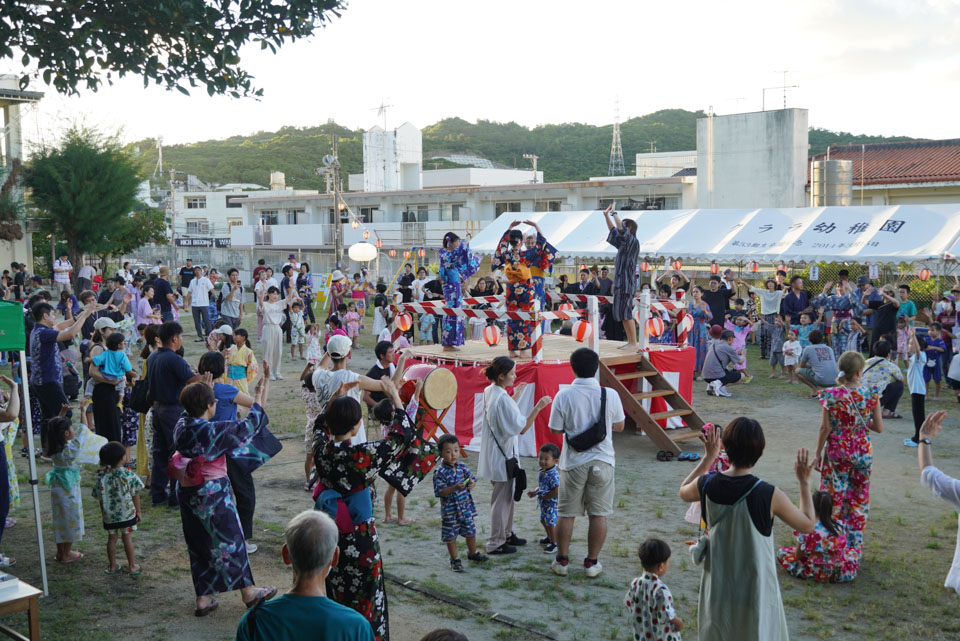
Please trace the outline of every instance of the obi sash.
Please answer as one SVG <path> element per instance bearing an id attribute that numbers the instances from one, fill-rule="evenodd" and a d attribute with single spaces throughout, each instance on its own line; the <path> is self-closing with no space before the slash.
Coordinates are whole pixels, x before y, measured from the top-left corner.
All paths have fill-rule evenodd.
<path id="1" fill-rule="evenodd" d="M 175 478 L 183 487 L 199 486 L 209 480 L 227 477 L 226 456 L 221 456 L 211 461 L 202 456 L 194 458 L 187 458 L 176 452 L 171 458 L 168 468 L 169 477 Z"/>
<path id="2" fill-rule="evenodd" d="M 247 377 L 247 367 L 240 365 L 234 365 L 230 364 L 232 365 L 228 365 L 227 378 L 234 380 L 245 380 Z"/>
<path id="3" fill-rule="evenodd" d="M 526 265 L 519 263 L 505 265 L 504 273 L 509 283 L 515 283 L 528 281 L 531 277 L 531 269 Z"/>
<path id="4" fill-rule="evenodd" d="M 345 494 L 331 489 L 326 489 L 322 484 L 318 483 L 319 494 L 315 504 L 315 509 L 323 512 L 335 520 L 340 534 L 348 534 L 354 532 L 357 526 L 369 521 L 373 518 L 373 512 L 372 501 L 369 488 L 364 487 L 357 491 Z"/>
<path id="5" fill-rule="evenodd" d="M 76 468 L 53 467 L 45 476 L 45 483 L 49 486 L 58 485 L 68 492 L 72 491 L 75 484 L 79 484 L 81 480 L 80 473 Z"/>
<path id="6" fill-rule="evenodd" d="M 545 271 L 540 268 L 532 265 L 529 269 L 532 277 L 545 278 Z"/>

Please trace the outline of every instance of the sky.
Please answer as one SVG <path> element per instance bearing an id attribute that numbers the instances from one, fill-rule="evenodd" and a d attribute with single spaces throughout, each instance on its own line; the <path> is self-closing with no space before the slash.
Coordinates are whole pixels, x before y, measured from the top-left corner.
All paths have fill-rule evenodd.
<path id="1" fill-rule="evenodd" d="M 806 0 L 802 3 L 777 0 L 654 2 L 539 0 L 351 0 L 344 13 L 307 40 L 285 45 L 276 55 L 252 45 L 241 50 L 242 62 L 265 92 L 262 100 L 208 97 L 202 87 L 188 97 L 131 78 L 78 97 L 62 97 L 38 80 L 30 88 L 48 93 L 42 102 L 23 117 L 27 143 L 50 143 L 72 122 L 120 132 L 126 142 L 162 136 L 166 144 L 186 143 L 293 126 L 318 125 L 331 119 L 352 129 L 384 124 L 376 106 L 387 103 L 386 123 L 391 128 L 408 121 L 421 128 L 448 117 L 516 122 L 528 126 L 551 123 L 578 122 L 600 125 L 612 123 L 617 104 L 621 120 L 668 108 L 734 113 L 760 110 L 783 105 L 783 90 L 770 88 L 787 84 L 787 106 L 809 108 L 811 126 L 858 133 L 937 138 L 960 138 L 956 115 L 960 89 L 960 50 L 954 44 L 960 28 L 960 0 Z M 18 61 L 3 60 L 0 72 L 21 73 Z"/>

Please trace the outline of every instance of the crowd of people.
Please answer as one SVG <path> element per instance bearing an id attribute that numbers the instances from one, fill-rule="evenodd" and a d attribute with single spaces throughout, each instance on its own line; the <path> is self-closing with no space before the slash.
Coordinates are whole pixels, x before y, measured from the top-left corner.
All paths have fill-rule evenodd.
<path id="1" fill-rule="evenodd" d="M 290 259 L 278 283 L 263 261 L 254 272 L 252 292 L 261 357 L 256 352 L 245 287 L 232 267 L 218 289 L 219 271 L 186 261 L 173 284 L 168 266 L 159 265 L 147 275 L 124 267 L 97 292 L 84 289 L 74 298 L 69 277 L 34 291 L 20 278 L 28 333 L 30 407 L 22 407 L 17 380 L 0 378 L 9 389 L 0 424 L 24 424 L 22 413 L 30 410 L 49 472 L 57 562 L 74 564 L 84 557 L 72 546 L 84 536 L 80 466 L 95 453 L 100 469 L 89 495 L 100 504 L 106 536 L 106 574 L 139 574 L 134 537 L 141 515 L 140 492 L 149 493 L 153 507 L 179 510 L 195 592 L 194 615 L 204 617 L 218 609 L 217 595 L 237 590 L 248 611 L 238 625 L 237 640 L 305 638 L 389 639 L 389 618 L 377 524 L 377 479 L 388 483 L 382 503 L 386 523 L 410 524 L 404 498 L 430 474 L 439 504 L 440 533 L 453 572 L 469 571 L 457 549 L 462 536 L 470 564 L 513 553 L 529 543 L 513 522 L 516 502 L 536 499 L 543 536 L 537 541 L 558 577 L 570 574 L 575 518 L 587 516 L 587 539 L 580 543 L 584 576 L 602 574 L 601 555 L 616 494 L 614 437 L 626 420 L 618 393 L 597 383 L 599 356 L 580 348 L 569 357 L 575 380 L 553 397 L 536 398 L 529 413 L 520 411 L 515 359 L 529 354 L 531 322 L 507 322 L 509 356 L 496 357 L 486 369 L 480 456 L 474 473 L 461 459 L 461 443 L 454 434 L 428 441 L 416 419 L 419 392 L 405 405 L 398 392 L 409 342 L 392 340 L 387 287 L 335 271 L 325 326 L 316 323 L 310 267 Z M 799 277 L 770 279 L 762 290 L 734 280 L 731 271 L 711 278 L 705 291 L 674 270 L 653 284 L 660 296 L 682 303 L 664 315 L 664 342 L 681 340 L 683 314 L 695 319 L 687 337 L 697 353 L 697 368 L 712 395 L 729 396 L 726 386 L 751 379 L 745 358 L 747 342 L 759 342 L 773 368 L 771 376 L 793 377 L 811 387 L 822 408 L 816 446 L 797 453 L 798 508 L 785 492 L 751 474 L 766 447 L 763 429 L 747 416 L 704 429 L 705 456 L 679 487 L 680 497 L 693 505 L 687 517 L 704 531 L 693 556 L 703 569 L 697 614 L 700 639 L 788 638 L 776 566 L 797 578 L 828 582 L 851 582 L 859 572 L 870 504 L 871 434 L 881 434 L 907 387 L 911 401 L 923 485 L 957 505 L 959 483 L 932 466 L 931 441 L 940 429 L 945 413 L 924 414 L 929 380 L 960 389 L 960 361 L 951 358 L 957 315 L 952 293 L 925 319 L 909 299 L 909 287 L 874 289 L 870 281 L 829 283 L 820 296 L 808 296 Z M 285 337 L 300 375 L 304 415 L 304 486 L 314 507 L 292 518 L 286 529 L 281 559 L 293 568 L 293 589 L 276 599 L 277 588 L 255 584 L 248 556 L 254 553 L 255 471 L 281 450 L 268 425 L 270 383 L 282 379 Z M 504 295 L 503 309 L 527 311 L 548 303 L 545 286 L 556 252 L 535 224 L 526 238 L 513 226 L 502 237 L 493 262 L 503 275 L 483 276 L 470 288 L 480 264 L 467 243 L 452 233 L 445 235 L 436 279 L 409 266 L 395 284 L 402 301 L 438 300 L 460 307 L 465 296 Z M 603 311 L 607 336 L 621 335 L 625 348 L 635 347 L 636 226 L 607 210 L 608 242 L 618 250 L 614 269 L 583 270 L 567 293 L 613 295 Z M 624 597 L 638 638 L 679 639 L 684 625 L 665 580 L 672 552 L 667 541 L 650 537 L 638 547 L 642 572 Z M 518 456 L 518 440 L 549 407 L 549 429 L 563 441 L 539 448 L 537 484 L 529 486 Z M 374 366 L 363 376 L 348 368 L 373 292 Z M 464 344 L 467 328 L 461 318 L 419 325 L 422 334 L 454 351 Z M 193 365 L 184 358 L 182 313 L 189 309 L 203 354 Z M 490 494 L 486 542 L 478 542 L 476 491 L 482 481 Z M 774 550 L 772 530 L 775 516 L 796 530 L 796 544 Z M 13 503 L 15 475 L 0 492 L 0 523 Z M 464 639 L 454 631 L 437 630 L 424 639 Z M 960 590 L 959 568 L 953 567 L 946 583 Z M 820 472 L 820 490 L 811 492 L 812 472 Z M 0 567 L 15 562 L 0 554 Z"/>

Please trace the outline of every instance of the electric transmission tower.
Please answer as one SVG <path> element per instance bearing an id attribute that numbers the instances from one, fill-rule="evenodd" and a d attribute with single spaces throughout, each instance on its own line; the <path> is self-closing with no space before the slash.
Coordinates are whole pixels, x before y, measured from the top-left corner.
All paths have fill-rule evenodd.
<path id="1" fill-rule="evenodd" d="M 613 135 L 611 147 L 608 171 L 608 176 L 625 175 L 625 165 L 623 155 L 619 122 L 619 102 L 617 102 L 615 110 L 615 117 L 613 127 Z"/>

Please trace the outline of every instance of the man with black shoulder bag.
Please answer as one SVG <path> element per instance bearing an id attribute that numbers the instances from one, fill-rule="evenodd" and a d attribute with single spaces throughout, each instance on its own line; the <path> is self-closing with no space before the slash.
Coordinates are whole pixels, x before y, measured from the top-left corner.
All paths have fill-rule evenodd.
<path id="1" fill-rule="evenodd" d="M 560 576 L 566 576 L 568 572 L 570 541 L 576 516 L 587 515 L 589 519 L 587 555 L 584 559 L 584 572 L 589 577 L 597 577 L 603 569 L 598 558 L 606 536 L 606 517 L 613 513 L 615 457 L 611 432 L 623 430 L 625 417 L 619 396 L 614 390 L 600 386 L 596 376 L 599 365 L 599 356 L 590 349 L 580 348 L 571 355 L 571 366 L 576 378 L 570 386 L 561 389 L 554 400 L 549 423 L 552 432 L 564 434 L 564 444 L 558 465 L 560 472 L 559 499 L 558 547 L 552 570 Z"/>

